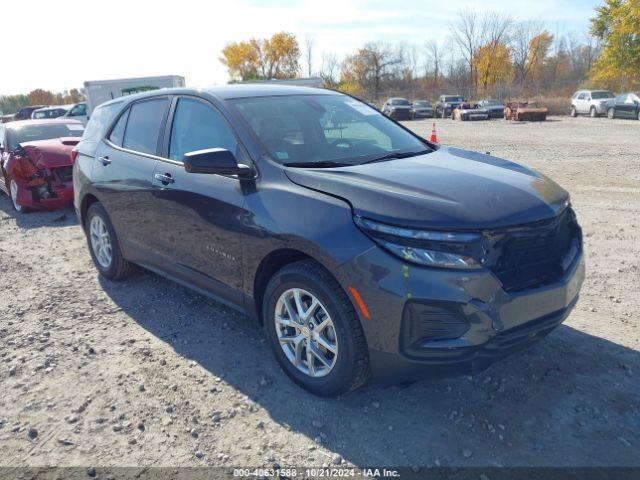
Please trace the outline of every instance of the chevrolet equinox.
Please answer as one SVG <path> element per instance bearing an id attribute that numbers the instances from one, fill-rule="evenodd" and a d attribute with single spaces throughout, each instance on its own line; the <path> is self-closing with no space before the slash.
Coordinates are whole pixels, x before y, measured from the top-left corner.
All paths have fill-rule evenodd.
<path id="1" fill-rule="evenodd" d="M 430 143 L 358 99 L 331 91 L 301 87 L 249 84 L 202 89 L 166 89 L 112 100 L 95 109 L 74 155 L 74 201 L 94 264 L 102 276 L 116 281 L 128 275 L 135 263 L 249 314 L 263 329 L 277 360 L 290 379 L 316 395 L 333 396 L 355 389 L 371 377 L 382 382 L 408 381 L 429 375 L 451 375 L 481 370 L 496 360 L 544 336 L 563 321 L 575 305 L 584 275 L 581 231 L 566 191 L 548 178 L 524 166 L 487 155 Z"/>

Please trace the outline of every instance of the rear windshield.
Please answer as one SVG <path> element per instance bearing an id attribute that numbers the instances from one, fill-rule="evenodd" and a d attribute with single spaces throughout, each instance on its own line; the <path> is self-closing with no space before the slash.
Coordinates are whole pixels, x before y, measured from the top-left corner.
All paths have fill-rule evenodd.
<path id="1" fill-rule="evenodd" d="M 445 102 L 462 102 L 463 100 L 464 99 L 460 96 L 445 96 L 444 99 Z"/>
<path id="2" fill-rule="evenodd" d="M 595 91 L 591 93 L 591 98 L 594 99 L 605 99 L 614 98 L 614 94 L 612 92 L 608 91 Z"/>
<path id="3" fill-rule="evenodd" d="M 72 124 L 59 123 L 53 124 L 36 124 L 20 126 L 13 126 L 9 127 L 9 149 L 14 150 L 18 147 L 20 143 L 64 137 L 81 137 L 84 131 L 83 125 L 74 123 Z"/>
<path id="4" fill-rule="evenodd" d="M 429 148 L 416 137 L 368 105 L 348 96 L 347 95 L 298 95 L 286 97 L 258 97 L 234 99 L 230 101 L 253 131 L 273 159 L 280 163 L 294 166 L 301 163 L 332 162 L 349 165 L 360 164 L 391 153 L 403 153 L 423 151 Z"/>
<path id="5" fill-rule="evenodd" d="M 484 103 L 484 105 L 491 106 L 502 106 L 502 103 L 496 100 L 486 100 Z"/>
<path id="6" fill-rule="evenodd" d="M 391 99 L 390 103 L 392 104 L 390 105 L 410 105 L 409 101 L 405 99 Z"/>

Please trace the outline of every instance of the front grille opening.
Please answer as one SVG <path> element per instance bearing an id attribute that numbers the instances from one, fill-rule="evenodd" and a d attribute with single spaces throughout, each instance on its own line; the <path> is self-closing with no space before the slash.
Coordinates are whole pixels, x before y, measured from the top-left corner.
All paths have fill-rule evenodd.
<path id="1" fill-rule="evenodd" d="M 551 283 L 559 279 L 564 273 L 565 257 L 571 250 L 572 245 L 581 243 L 581 233 L 572 210 L 568 208 L 557 217 L 547 222 L 541 222 L 502 233 L 495 236 L 499 239 L 493 247 L 501 252 L 491 269 L 501 282 L 505 291 L 519 291 Z"/>
<path id="2" fill-rule="evenodd" d="M 405 305 L 403 315 L 402 338 L 405 350 L 418 350 L 421 343 L 427 341 L 456 339 L 465 334 L 469 330 L 469 325 L 459 308 L 449 305 L 445 305 L 441 302 L 435 303 L 428 303 L 420 301 L 408 301 Z"/>

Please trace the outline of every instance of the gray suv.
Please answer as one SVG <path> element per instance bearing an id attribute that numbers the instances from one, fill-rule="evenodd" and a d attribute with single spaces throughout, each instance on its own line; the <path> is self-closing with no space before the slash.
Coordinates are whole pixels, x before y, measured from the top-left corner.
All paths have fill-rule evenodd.
<path id="1" fill-rule="evenodd" d="M 587 114 L 592 117 L 595 117 L 606 114 L 606 102 L 615 97 L 611 91 L 605 90 L 579 90 L 572 95 L 571 100 L 570 116 L 574 117 Z"/>
<path id="2" fill-rule="evenodd" d="M 429 142 L 353 97 L 326 90 L 291 86 L 248 84 L 201 89 L 166 89 L 111 100 L 94 110 L 77 152 L 73 176 L 76 207 L 96 269 L 105 277 L 116 281 L 128 275 L 136 263 L 246 313 L 261 325 L 277 361 L 292 380 L 313 393 L 324 396 L 342 394 L 364 383 L 370 376 L 383 382 L 396 382 L 425 376 L 475 371 L 549 333 L 566 318 L 576 302 L 584 274 L 581 232 L 566 191 L 542 174 L 507 160 Z"/>

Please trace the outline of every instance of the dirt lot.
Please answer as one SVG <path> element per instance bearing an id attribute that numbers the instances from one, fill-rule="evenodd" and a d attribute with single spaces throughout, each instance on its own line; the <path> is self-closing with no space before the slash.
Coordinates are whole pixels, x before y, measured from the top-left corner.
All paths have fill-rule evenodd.
<path id="1" fill-rule="evenodd" d="M 541 466 L 640 465 L 640 289 L 640 122 L 582 118 L 554 118 L 543 124 L 516 124 L 499 121 L 468 123 L 436 120 L 441 142 L 488 152 L 528 164 L 549 175 L 570 191 L 584 231 L 588 273 L 579 303 L 567 322 L 543 341 L 475 376 L 384 388 L 369 386 L 338 400 L 317 399 L 296 387 L 280 372 L 259 330 L 255 330 L 245 317 L 154 274 L 143 273 L 118 284 L 99 278 L 91 263 L 83 235 L 71 210 L 15 216 L 6 195 L 0 198 L 0 465 L 160 466 L 217 465 L 249 466 L 278 464 L 282 466 L 336 464 L 408 466 L 458 465 L 463 466 Z M 430 134 L 431 120 L 407 123 L 423 135 Z"/>

